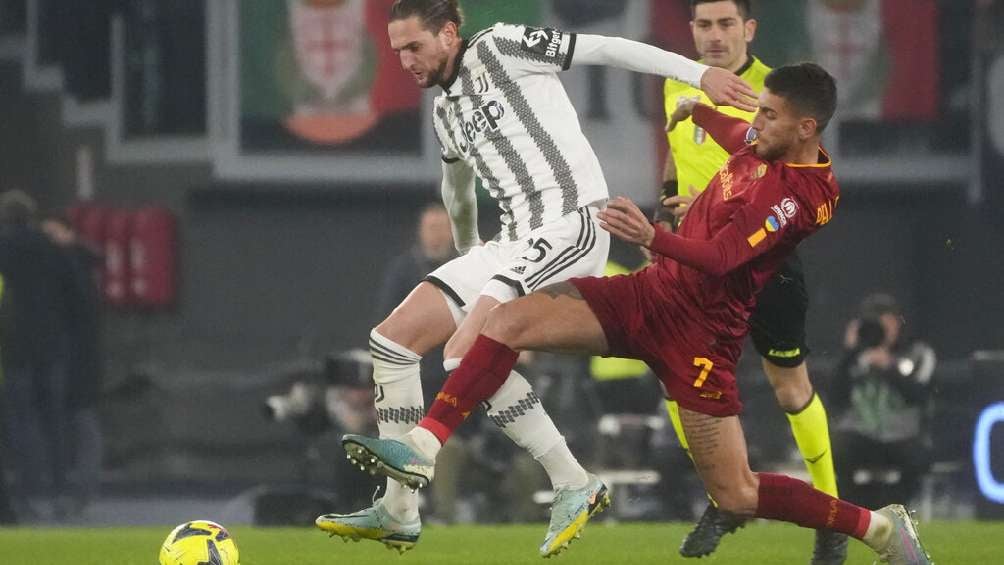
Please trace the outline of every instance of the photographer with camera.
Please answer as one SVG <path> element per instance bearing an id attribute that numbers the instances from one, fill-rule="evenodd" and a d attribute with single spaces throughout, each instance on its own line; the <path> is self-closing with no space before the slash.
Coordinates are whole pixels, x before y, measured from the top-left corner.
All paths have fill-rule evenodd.
<path id="1" fill-rule="evenodd" d="M 873 293 L 862 301 L 858 317 L 849 322 L 845 336 L 845 353 L 832 378 L 829 402 L 837 417 L 833 444 L 840 457 L 835 458 L 837 477 L 845 499 L 860 504 L 880 506 L 894 500 L 909 500 L 919 492 L 920 479 L 929 466 L 929 449 L 925 425 L 930 396 L 930 384 L 936 361 L 935 352 L 926 343 L 904 338 L 904 319 L 900 308 L 891 295 Z M 862 483 L 877 483 L 879 479 L 889 484 L 877 489 L 870 489 Z"/>

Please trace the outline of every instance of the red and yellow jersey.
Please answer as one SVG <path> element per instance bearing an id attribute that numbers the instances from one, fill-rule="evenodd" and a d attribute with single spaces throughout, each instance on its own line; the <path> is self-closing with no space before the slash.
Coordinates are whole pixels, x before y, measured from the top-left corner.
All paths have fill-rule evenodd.
<path id="1" fill-rule="evenodd" d="M 740 119 L 729 117 L 706 106 L 697 106 L 693 118 L 708 129 L 731 155 L 701 195 L 695 200 L 676 234 L 658 228 L 651 250 L 665 258 L 645 272 L 669 307 L 690 320 L 685 326 L 721 345 L 720 355 L 738 358 L 742 339 L 748 331 L 747 320 L 755 303 L 755 295 L 800 242 L 830 221 L 839 198 L 839 189 L 832 171 L 829 157 L 820 147 L 818 163 L 805 165 L 765 160 L 757 155 L 754 146 L 744 143 L 749 124 Z"/>
<path id="2" fill-rule="evenodd" d="M 666 134 L 676 167 L 680 195 L 696 196 L 703 190 L 729 157 L 729 153 L 707 134 L 706 130 L 694 124 L 693 119 L 688 119 L 677 124 L 673 131 Z M 675 110 L 680 99 L 698 97 L 703 104 L 714 105 L 704 92 L 687 84 L 667 78 L 664 85 L 664 101 L 667 121 Z M 735 73 L 746 81 L 758 94 L 764 89 L 764 79 L 773 70 L 751 54 L 746 65 Z M 718 107 L 719 112 L 751 122 L 756 114 L 729 106 Z"/>

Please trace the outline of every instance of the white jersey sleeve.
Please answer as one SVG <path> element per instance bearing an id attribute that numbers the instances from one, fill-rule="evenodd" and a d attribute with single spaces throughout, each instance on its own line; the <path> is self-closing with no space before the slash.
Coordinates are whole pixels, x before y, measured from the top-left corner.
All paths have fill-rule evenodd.
<path id="1" fill-rule="evenodd" d="M 574 65 L 605 65 L 636 72 L 667 77 L 700 89 L 701 78 L 708 67 L 702 64 L 675 53 L 666 51 L 651 45 L 618 37 L 610 37 L 586 34 L 577 35 Z"/>
<path id="2" fill-rule="evenodd" d="M 445 127 L 445 121 L 433 118 L 433 123 L 435 136 L 439 145 L 441 158 L 444 163 L 451 164 L 461 160 L 461 156 L 452 142 L 450 133 Z"/>
<path id="3" fill-rule="evenodd" d="M 555 73 L 569 68 L 575 50 L 576 34 L 550 28 L 542 28 L 520 25 L 497 23 L 492 29 L 491 38 L 499 52 L 507 59 L 505 65 L 514 78 L 524 75 L 543 73 Z"/>

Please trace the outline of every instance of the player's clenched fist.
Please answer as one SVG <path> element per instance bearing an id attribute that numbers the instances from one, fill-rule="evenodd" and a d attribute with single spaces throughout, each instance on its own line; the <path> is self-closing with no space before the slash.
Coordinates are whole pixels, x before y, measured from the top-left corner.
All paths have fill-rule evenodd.
<path id="1" fill-rule="evenodd" d="M 598 212 L 598 217 L 601 227 L 615 236 L 625 241 L 648 247 L 654 238 L 655 230 L 643 212 L 630 199 L 623 197 L 617 197 L 609 201 L 606 208 Z"/>
<path id="2" fill-rule="evenodd" d="M 729 105 L 746 111 L 755 112 L 757 108 L 757 96 L 754 90 L 742 79 L 727 69 L 715 67 L 710 67 L 703 74 L 701 78 L 701 88 L 716 105 Z"/>

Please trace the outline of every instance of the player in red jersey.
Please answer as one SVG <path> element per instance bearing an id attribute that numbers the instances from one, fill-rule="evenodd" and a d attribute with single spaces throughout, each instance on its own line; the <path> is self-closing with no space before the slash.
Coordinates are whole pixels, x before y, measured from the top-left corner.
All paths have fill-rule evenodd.
<path id="1" fill-rule="evenodd" d="M 836 88 L 831 75 L 813 63 L 778 68 L 768 75 L 753 125 L 697 104 L 692 118 L 732 155 L 693 204 L 677 235 L 652 225 L 631 200 L 615 198 L 599 216 L 601 226 L 619 238 L 645 246 L 665 259 L 638 273 L 615 277 L 570 279 L 493 309 L 477 340 L 445 384 L 425 419 L 400 441 L 348 436 L 342 441 L 350 455 L 363 466 L 418 487 L 431 481 L 436 452 L 472 409 L 502 386 L 521 349 L 570 351 L 638 358 L 647 362 L 679 405 L 682 423 L 696 468 L 707 490 L 722 511 L 747 518 L 758 517 L 792 522 L 804 527 L 841 532 L 863 541 L 886 562 L 898 564 L 930 564 L 908 512 L 897 504 L 874 512 L 835 498 L 787 476 L 752 472 L 738 415 L 741 410 L 734 373 L 757 292 L 796 245 L 829 221 L 840 197 L 828 156 L 819 144 L 821 133 L 835 112 Z M 577 510 L 584 519 L 594 510 L 590 501 Z"/>

